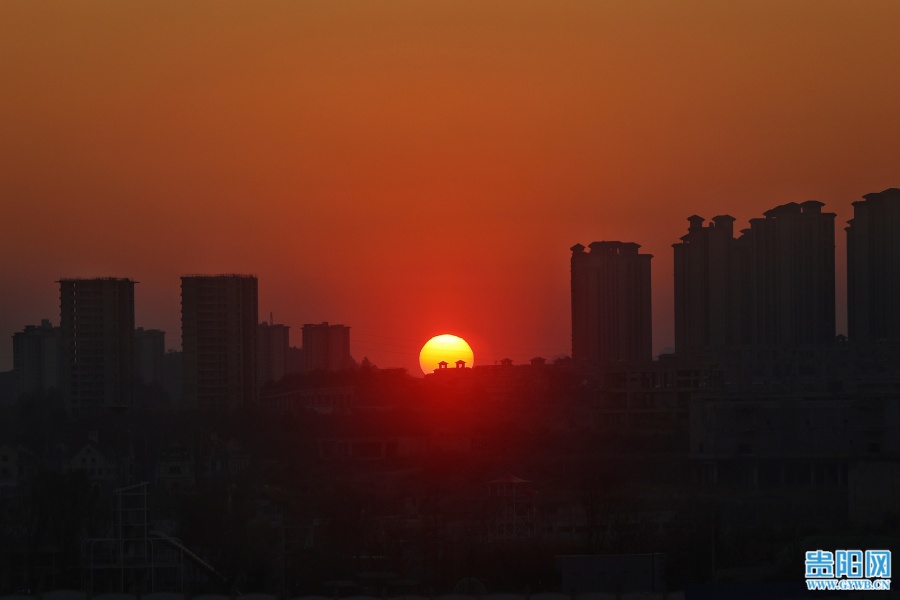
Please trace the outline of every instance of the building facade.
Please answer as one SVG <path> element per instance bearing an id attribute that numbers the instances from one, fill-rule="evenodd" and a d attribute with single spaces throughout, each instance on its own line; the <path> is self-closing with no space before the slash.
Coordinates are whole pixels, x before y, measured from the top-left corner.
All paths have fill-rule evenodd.
<path id="1" fill-rule="evenodd" d="M 705 227 L 701 216 L 690 216 L 688 233 L 681 238 L 681 242 L 673 245 L 674 252 L 675 332 L 676 352 L 681 355 L 702 353 L 711 349 L 724 347 L 742 342 L 748 336 L 742 291 L 744 271 L 742 267 L 746 254 L 741 251 L 733 235 L 734 218 L 727 215 L 717 216 Z"/>
<path id="2" fill-rule="evenodd" d="M 676 352 L 680 355 L 708 355 L 739 346 L 764 346 L 829 343 L 835 339 L 835 304 L 834 213 L 822 213 L 822 202 L 810 201 L 780 205 L 764 213 L 764 217 L 751 219 L 749 228 L 743 230 L 737 239 L 733 233 L 733 218 L 727 215 L 715 217 L 712 223 L 704 228 L 702 217 L 692 216 L 687 234 L 674 246 Z"/>
<path id="3" fill-rule="evenodd" d="M 651 297 L 650 264 L 653 255 L 638 253 L 640 247 L 637 243 L 610 242 L 592 242 L 587 253 L 581 243 L 571 247 L 572 353 L 576 366 L 591 368 L 622 361 L 650 360 L 652 353 Z"/>
<path id="4" fill-rule="evenodd" d="M 139 385 L 147 385 L 162 384 L 164 377 L 163 365 L 165 353 L 165 332 L 154 329 L 145 329 L 140 327 L 135 330 L 135 382 Z"/>
<path id="5" fill-rule="evenodd" d="M 59 281 L 61 314 L 60 327 L 61 350 L 60 355 L 60 385 L 66 405 L 70 411 L 130 407 L 133 402 L 134 378 L 134 280 L 118 278 L 99 278 L 95 279 L 63 279 Z"/>
<path id="6" fill-rule="evenodd" d="M 39 326 L 27 325 L 22 332 L 18 332 L 13 335 L 13 368 L 15 375 L 17 395 L 27 394 L 32 395 L 41 395 L 52 389 L 60 389 L 60 328 L 53 326 L 49 320 L 43 319 Z"/>
<path id="7" fill-rule="evenodd" d="M 304 371 L 309 372 L 318 370 L 327 371 L 343 371 L 353 368 L 353 361 L 350 351 L 350 328 L 344 325 L 324 322 L 320 324 L 304 324 L 302 328 L 302 343 Z"/>
<path id="8" fill-rule="evenodd" d="M 848 309 L 848 334 L 851 341 L 895 340 L 900 339 L 900 258 L 900 189 L 892 188 L 879 193 L 866 194 L 863 201 L 853 202 L 854 216 L 847 226 Z"/>
<path id="9" fill-rule="evenodd" d="M 182 335 L 184 370 L 184 399 L 188 406 L 231 410 L 257 401 L 257 350 L 258 282 L 256 276 L 230 275 L 195 275 L 181 277 L 182 315 Z"/>
<path id="10" fill-rule="evenodd" d="M 749 255 L 748 297 L 752 327 L 750 342 L 758 344 L 802 344 L 832 342 L 835 336 L 835 310 L 834 213 L 822 213 L 822 202 L 811 200 L 799 204 L 791 203 L 778 206 L 764 213 L 764 218 L 751 219 L 749 230 L 745 230 L 740 240 Z"/>
<path id="11" fill-rule="evenodd" d="M 290 328 L 286 325 L 273 323 L 270 317 L 270 322 L 263 322 L 257 326 L 257 341 L 258 357 L 257 374 L 260 387 L 268 383 L 277 383 L 288 371 L 289 339 Z"/>

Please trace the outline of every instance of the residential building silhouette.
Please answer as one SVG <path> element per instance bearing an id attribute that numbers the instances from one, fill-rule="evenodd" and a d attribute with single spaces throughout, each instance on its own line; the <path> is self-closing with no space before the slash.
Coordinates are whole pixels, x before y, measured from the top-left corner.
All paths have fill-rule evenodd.
<path id="1" fill-rule="evenodd" d="M 571 247 L 572 356 L 577 366 L 590 368 L 621 361 L 650 360 L 652 351 L 651 298 L 650 265 L 652 255 L 638 253 L 639 244 L 614 241 L 592 242 L 587 253 L 581 243 Z"/>
<path id="2" fill-rule="evenodd" d="M 713 353 L 739 346 L 817 344 L 833 342 L 835 335 L 834 213 L 822 213 L 822 202 L 810 200 L 802 203 L 788 203 L 766 211 L 764 217 L 751 219 L 749 228 L 743 230 L 737 239 L 733 234 L 733 218 L 727 215 L 715 217 L 707 227 L 703 226 L 703 217 L 690 216 L 688 233 L 674 245 L 674 271 L 676 352 L 680 355 Z"/>
<path id="3" fill-rule="evenodd" d="M 41 325 L 26 325 L 24 330 L 13 335 L 13 368 L 15 375 L 17 395 L 27 394 L 34 395 L 43 394 L 50 390 L 59 388 L 60 370 L 60 328 L 54 325 L 47 319 L 42 319 Z"/>
<path id="4" fill-rule="evenodd" d="M 184 370 L 184 399 L 187 406 L 232 410 L 242 406 L 255 403 L 257 396 L 257 348 L 258 282 L 255 276 L 232 274 L 219 275 L 194 275 L 181 277 L 182 323 L 182 335 Z"/>
<path id="5" fill-rule="evenodd" d="M 59 279 L 61 312 L 60 327 L 61 346 L 60 365 L 60 383 L 64 401 L 69 410 L 75 412 L 92 409 L 127 408 L 133 404 L 134 368 L 134 280 L 110 277 L 91 279 Z"/>
<path id="6" fill-rule="evenodd" d="M 709 225 L 704 227 L 702 217 L 694 215 L 688 218 L 690 225 L 687 234 L 681 238 L 681 242 L 674 244 L 674 283 L 675 347 L 678 354 L 691 354 L 713 347 L 721 347 L 740 343 L 746 336 L 746 325 L 742 315 L 743 300 L 741 292 L 742 284 L 741 262 L 745 255 L 739 251 L 733 232 L 734 218 L 728 215 L 715 216 Z"/>
<path id="7" fill-rule="evenodd" d="M 258 383 L 260 387 L 268 383 L 278 382 L 288 371 L 289 339 L 290 327 L 283 324 L 275 324 L 271 317 L 269 321 L 257 325 L 257 371 Z"/>
<path id="8" fill-rule="evenodd" d="M 161 384 L 164 378 L 163 371 L 163 364 L 165 353 L 165 332 L 155 329 L 145 329 L 139 326 L 135 331 L 135 382 L 140 385 Z"/>
<path id="9" fill-rule="evenodd" d="M 851 341 L 895 340 L 900 339 L 900 189 L 891 188 L 878 193 L 864 194 L 864 200 L 853 202 L 854 215 L 847 225 L 847 258 L 848 336 Z"/>
<path id="10" fill-rule="evenodd" d="M 351 369 L 354 363 L 350 352 L 350 327 L 339 324 L 330 325 L 327 321 L 320 324 L 304 324 L 302 328 L 302 344 L 304 371 L 309 372 L 318 370 L 325 371 L 341 371 Z"/>
<path id="11" fill-rule="evenodd" d="M 822 213 L 822 202 L 810 200 L 799 204 L 791 202 L 766 211 L 763 218 L 750 219 L 750 229 L 744 231 L 738 243 L 745 244 L 749 257 L 748 297 L 751 328 L 750 342 L 757 344 L 803 344 L 832 342 L 835 336 L 835 310 L 834 213 Z"/>

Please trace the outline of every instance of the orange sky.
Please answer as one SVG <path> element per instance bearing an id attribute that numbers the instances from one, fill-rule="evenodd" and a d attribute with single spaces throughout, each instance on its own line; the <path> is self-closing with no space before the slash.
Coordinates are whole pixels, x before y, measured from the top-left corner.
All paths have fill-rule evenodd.
<path id="1" fill-rule="evenodd" d="M 179 276 L 186 273 L 247 272 L 259 275 L 261 321 L 270 313 L 293 328 L 297 346 L 302 323 L 328 321 L 350 325 L 353 357 L 417 372 L 418 349 L 431 336 L 449 331 L 469 339 L 478 365 L 509 357 L 518 362 L 570 353 L 568 247 L 598 240 L 636 241 L 653 255 L 655 351 L 672 345 L 672 245 L 686 230 L 688 215 L 733 214 L 739 228 L 776 204 L 817 198 L 838 215 L 838 330 L 844 331 L 844 225 L 860 195 L 900 185 L 900 48 L 895 41 L 900 2 L 763 2 L 391 0 L 208 2 L 35 2 L 11 0 L 3 3 L 0 24 L 0 263 L 0 369 L 11 369 L 11 334 L 45 317 L 58 324 L 58 277 L 128 276 L 137 280 L 137 325 L 165 329 L 169 347 L 180 347 Z"/>

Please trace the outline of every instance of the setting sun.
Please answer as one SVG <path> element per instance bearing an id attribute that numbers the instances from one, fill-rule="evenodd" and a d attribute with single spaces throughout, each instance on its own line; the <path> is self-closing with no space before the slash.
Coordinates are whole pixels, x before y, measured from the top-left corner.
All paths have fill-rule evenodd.
<path id="1" fill-rule="evenodd" d="M 423 347 L 420 352 L 419 361 L 423 373 L 428 374 L 437 369 L 441 361 L 447 362 L 451 369 L 455 367 L 455 363 L 460 360 L 464 361 L 467 367 L 473 366 L 474 362 L 473 350 L 465 340 L 457 336 L 449 334 L 443 334 L 431 338 Z"/>

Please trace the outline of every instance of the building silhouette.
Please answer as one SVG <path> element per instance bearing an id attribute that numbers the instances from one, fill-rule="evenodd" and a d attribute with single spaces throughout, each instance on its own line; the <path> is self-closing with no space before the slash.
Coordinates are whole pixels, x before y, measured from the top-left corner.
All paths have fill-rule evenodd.
<path id="1" fill-rule="evenodd" d="M 749 317 L 751 321 L 751 342 L 757 344 L 802 344 L 832 342 L 835 336 L 835 306 L 834 213 L 822 213 L 822 202 L 811 200 L 798 204 L 794 202 L 778 206 L 764 213 L 764 218 L 751 219 L 749 230 L 744 230 L 739 242 L 748 254 L 749 272 L 748 283 Z"/>
<path id="2" fill-rule="evenodd" d="M 139 385 L 161 384 L 164 379 L 163 364 L 165 353 L 165 332 L 155 329 L 145 329 L 139 326 L 135 331 L 135 382 Z"/>
<path id="3" fill-rule="evenodd" d="M 716 216 L 708 226 L 704 226 L 702 217 L 694 215 L 688 218 L 690 225 L 687 233 L 674 245 L 675 337 L 677 354 L 694 354 L 713 347 L 721 347 L 740 343 L 746 336 L 746 325 L 742 309 L 744 305 L 742 294 L 742 264 L 745 253 L 740 252 L 733 234 L 734 218 L 728 215 Z"/>
<path id="4" fill-rule="evenodd" d="M 652 255 L 638 253 L 639 244 L 609 241 L 591 243 L 589 252 L 579 243 L 571 248 L 572 354 L 575 363 L 581 367 L 594 367 L 621 361 L 650 360 L 652 351 L 650 260 Z"/>
<path id="5" fill-rule="evenodd" d="M 716 217 L 704 228 L 703 217 L 690 216 L 688 233 L 674 246 L 676 352 L 681 355 L 712 353 L 737 346 L 756 345 L 814 344 L 832 342 L 835 336 L 834 213 L 822 213 L 822 202 L 787 203 L 765 212 L 763 218 L 754 218 L 737 239 L 733 233 L 733 218 L 727 215 Z"/>
<path id="6" fill-rule="evenodd" d="M 326 322 L 319 324 L 304 324 L 302 328 L 302 344 L 304 371 L 309 372 L 318 370 L 325 371 L 343 371 L 352 368 L 353 362 L 350 352 L 350 328 L 344 325 L 338 324 L 331 325 Z"/>
<path id="7" fill-rule="evenodd" d="M 182 335 L 184 370 L 184 399 L 188 406 L 231 410 L 244 405 L 255 403 L 257 396 L 257 348 L 258 282 L 255 276 L 229 274 L 225 275 L 194 275 L 181 277 L 182 313 Z"/>
<path id="8" fill-rule="evenodd" d="M 63 279 L 59 280 L 61 313 L 60 328 L 61 347 L 60 362 L 60 385 L 67 408 L 74 412 L 91 409 L 131 407 L 133 400 L 134 374 L 134 280 L 119 278 L 99 278 L 95 279 Z"/>
<path id="9" fill-rule="evenodd" d="M 290 326 L 282 324 L 275 324 L 270 315 L 270 320 L 257 325 L 257 372 L 258 382 L 260 386 L 270 383 L 278 382 L 288 371 L 289 341 Z"/>
<path id="10" fill-rule="evenodd" d="M 18 332 L 13 335 L 13 368 L 15 375 L 17 395 L 28 394 L 40 395 L 50 390 L 59 388 L 60 366 L 60 327 L 54 327 L 48 319 L 43 319 L 40 325 L 27 325 L 22 332 Z"/>
<path id="11" fill-rule="evenodd" d="M 848 334 L 851 341 L 869 341 L 881 339 L 900 340 L 900 189 L 892 188 L 879 193 L 864 194 L 864 200 L 853 202 L 854 216 L 848 223 L 847 231 L 848 306 Z"/>

